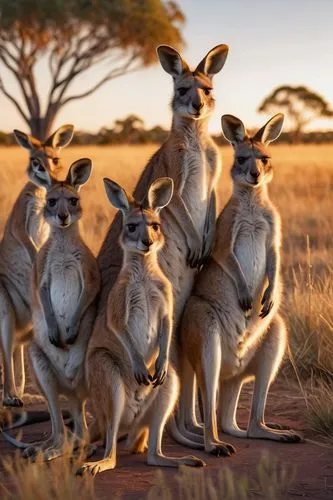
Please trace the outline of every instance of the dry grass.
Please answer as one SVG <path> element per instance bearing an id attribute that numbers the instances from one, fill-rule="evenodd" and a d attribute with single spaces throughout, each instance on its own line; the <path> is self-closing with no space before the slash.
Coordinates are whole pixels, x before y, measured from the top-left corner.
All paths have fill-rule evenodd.
<path id="1" fill-rule="evenodd" d="M 256 467 L 256 472 L 253 479 L 235 474 L 227 467 L 221 467 L 216 478 L 202 469 L 197 470 L 187 467 L 182 467 L 176 477 L 176 481 L 170 484 L 170 480 L 161 469 L 155 473 L 154 483 L 147 492 L 147 500 L 171 500 L 175 498 L 181 500 L 247 500 L 258 496 L 267 500 L 281 500 L 285 497 L 295 478 L 295 469 L 280 464 L 274 457 L 264 453 Z M 7 474 L 6 485 L 0 481 L 0 497 L 4 500 L 57 500 L 72 499 L 93 500 L 97 498 L 94 493 L 92 475 L 86 475 L 78 478 L 75 474 L 81 459 L 71 461 L 67 459 L 45 463 L 37 459 L 35 463 L 23 459 L 20 455 L 16 455 L 4 461 L 4 467 Z M 71 449 L 68 447 L 67 454 L 71 457 Z M 116 496 L 119 500 L 122 496 Z"/>
<path id="2" fill-rule="evenodd" d="M 196 470 L 186 467 L 181 468 L 179 473 L 176 477 L 177 482 L 176 497 L 170 487 L 170 483 L 162 470 L 158 471 L 155 476 L 155 483 L 150 489 L 147 496 L 147 500 L 154 500 L 157 498 L 161 500 L 171 500 L 174 498 L 185 500 L 216 500 L 220 499 L 227 500 L 247 500 L 258 496 L 267 500 L 279 500 L 285 498 L 287 491 L 292 485 L 295 475 L 295 470 L 286 467 L 278 463 L 275 458 L 267 454 L 263 454 L 256 467 L 256 473 L 251 481 L 244 475 L 240 477 L 232 472 L 228 467 L 224 467 L 219 470 L 217 477 L 213 479 L 211 475 L 206 473 L 203 469 Z"/>
<path id="3" fill-rule="evenodd" d="M 93 479 L 91 475 L 87 475 L 78 478 L 75 474 L 83 460 L 82 454 L 73 459 L 73 448 L 68 444 L 65 448 L 65 458 L 61 460 L 55 460 L 47 463 L 37 456 L 35 462 L 25 459 L 17 452 L 14 456 L 8 457 L 2 462 L 6 473 L 6 483 L 0 482 L 0 498 L 4 500 L 63 500 L 79 498 L 83 500 L 91 500 L 95 498 L 93 486 Z"/>
<path id="4" fill-rule="evenodd" d="M 306 396 L 306 422 L 308 427 L 313 433 L 324 441 L 330 446 L 333 446 L 333 395 L 332 386 L 322 380 L 320 381 L 315 381 L 315 385 L 311 389 Z"/>

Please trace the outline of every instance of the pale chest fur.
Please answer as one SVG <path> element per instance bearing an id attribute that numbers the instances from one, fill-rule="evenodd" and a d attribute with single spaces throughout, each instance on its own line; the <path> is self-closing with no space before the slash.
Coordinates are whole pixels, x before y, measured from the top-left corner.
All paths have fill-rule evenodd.
<path id="1" fill-rule="evenodd" d="M 239 210 L 235 217 L 233 229 L 234 239 L 234 252 L 240 264 L 251 293 L 255 296 L 262 291 L 266 274 L 267 244 L 271 230 L 262 208 L 254 206 L 250 204 L 244 204 Z"/>
<path id="2" fill-rule="evenodd" d="M 72 318 L 76 310 L 82 289 L 81 285 L 80 272 L 83 266 L 82 253 L 76 246 L 66 245 L 60 245 L 55 247 L 48 255 L 49 270 L 49 279 L 50 301 L 60 330 L 64 336 L 66 329 L 71 323 Z"/>
<path id="3" fill-rule="evenodd" d="M 192 138 L 187 145 L 182 156 L 183 165 L 180 165 L 184 172 L 184 188 L 182 192 L 182 197 L 191 214 L 195 226 L 199 233 L 202 234 L 204 226 L 208 205 L 209 193 L 211 189 L 213 175 L 216 165 L 212 168 L 206 149 L 201 143 Z"/>
<path id="4" fill-rule="evenodd" d="M 43 190 L 38 190 L 35 196 L 31 197 L 27 203 L 26 220 L 25 228 L 31 238 L 38 249 L 44 244 L 47 239 L 49 235 L 49 226 L 45 220 L 43 216 L 43 212 L 45 201 L 45 195 Z"/>
<path id="5" fill-rule="evenodd" d="M 158 333 L 162 318 L 167 312 L 167 306 L 165 297 L 159 282 L 148 277 L 143 277 L 142 281 L 138 283 L 133 282 L 128 286 L 127 295 L 129 303 L 128 328 L 139 351 L 145 359 L 150 358 L 157 348 Z"/>
<path id="6" fill-rule="evenodd" d="M 81 238 L 76 234 L 72 237 L 68 235 L 63 238 L 51 234 L 51 240 L 47 242 L 38 254 L 36 265 L 39 273 L 39 277 L 35 290 L 37 294 L 33 310 L 33 322 L 35 342 L 42 348 L 57 374 L 60 387 L 73 389 L 79 384 L 80 388 L 84 387 L 83 377 L 84 371 L 84 359 L 92 323 L 85 321 L 92 315 L 89 311 L 79 318 L 79 323 L 75 323 L 79 328 L 78 337 L 74 344 L 59 349 L 51 344 L 48 335 L 48 330 L 45 318 L 45 311 L 38 297 L 38 289 L 46 284 L 50 305 L 63 343 L 64 345 L 68 337 L 68 328 L 73 325 L 73 318 L 77 318 L 77 309 L 83 288 L 94 297 L 99 285 L 98 276 L 93 273 L 93 258 Z"/>

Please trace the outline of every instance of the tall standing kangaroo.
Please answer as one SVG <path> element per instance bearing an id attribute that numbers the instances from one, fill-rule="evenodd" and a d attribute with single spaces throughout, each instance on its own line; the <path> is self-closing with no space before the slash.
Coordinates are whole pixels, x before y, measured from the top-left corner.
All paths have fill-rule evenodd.
<path id="1" fill-rule="evenodd" d="M 174 330 L 177 328 L 182 311 L 192 288 L 196 271 L 195 266 L 210 254 L 214 240 L 216 215 L 215 187 L 221 170 L 218 148 L 208 134 L 207 129 L 209 118 L 214 111 L 213 84 L 212 79 L 223 67 L 229 51 L 227 45 L 219 45 L 209 51 L 193 72 L 175 49 L 167 46 L 159 46 L 157 51 L 163 69 L 172 76 L 174 87 L 172 106 L 173 115 L 171 131 L 166 141 L 153 156 L 144 170 L 134 192 L 135 199 L 143 199 L 151 183 L 159 177 L 168 176 L 174 180 L 174 193 L 172 201 L 161 214 L 166 242 L 158 257 L 162 271 L 171 282 L 174 293 Z M 115 282 L 122 264 L 122 252 L 120 246 L 116 245 L 121 229 L 121 220 L 118 215 L 113 223 L 102 246 L 98 259 L 101 273 L 102 289 L 98 322 L 103 320 L 108 294 Z"/>
<path id="2" fill-rule="evenodd" d="M 21 191 L 13 207 L 6 224 L 3 238 L 0 244 L 0 330 L 4 369 L 4 382 L 3 405 L 10 407 L 21 407 L 23 403 L 20 397 L 23 393 L 25 382 L 24 359 L 24 351 L 23 342 L 31 336 L 30 286 L 32 269 L 36 253 L 47 238 L 49 229 L 43 217 L 43 209 L 45 198 L 45 190 L 28 181 Z M 64 125 L 58 129 L 44 142 L 17 130 L 13 131 L 19 144 L 30 152 L 30 158 L 27 170 L 28 176 L 37 171 L 44 165 L 55 176 L 62 168 L 59 156 L 61 149 L 71 142 L 75 128 L 71 125 Z M 20 358 L 15 356 L 15 363 L 20 364 L 21 376 L 21 384 L 18 392 L 15 381 L 13 353 L 15 345 Z"/>
<path id="3" fill-rule="evenodd" d="M 284 323 L 278 312 L 281 295 L 280 270 L 280 217 L 268 196 L 267 185 L 272 179 L 273 168 L 267 145 L 279 137 L 283 123 L 283 114 L 277 114 L 253 136 L 248 135 L 242 122 L 231 115 L 222 116 L 222 129 L 227 140 L 233 145 L 235 156 L 231 173 L 233 181 L 233 194 L 217 220 L 217 234 L 215 247 L 211 258 L 200 272 L 182 319 L 181 338 L 182 347 L 196 374 L 203 398 L 204 414 L 204 447 L 207 452 L 217 455 L 228 455 L 231 447 L 218 439 L 216 413 L 217 391 L 219 395 L 219 406 L 222 430 L 233 436 L 297 442 L 301 439 L 296 433 L 278 426 L 265 425 L 264 412 L 268 390 L 279 368 L 286 348 L 287 336 Z M 254 392 L 248 430 L 241 430 L 236 423 L 237 404 L 242 385 L 255 378 Z"/>

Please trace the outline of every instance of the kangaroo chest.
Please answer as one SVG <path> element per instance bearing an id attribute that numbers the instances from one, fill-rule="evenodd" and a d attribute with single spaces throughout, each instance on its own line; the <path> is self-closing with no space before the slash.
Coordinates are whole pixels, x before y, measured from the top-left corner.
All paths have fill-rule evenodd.
<path id="1" fill-rule="evenodd" d="M 129 293 L 130 306 L 129 308 L 128 327 L 133 336 L 133 339 L 144 358 L 149 358 L 157 348 L 157 340 L 161 317 L 164 306 L 164 298 L 162 293 L 156 284 L 146 282 L 144 287 L 135 285 L 130 288 Z"/>
<path id="2" fill-rule="evenodd" d="M 251 292 L 256 293 L 263 283 L 266 271 L 266 248 L 267 236 L 270 229 L 268 223 L 259 210 L 253 209 L 243 213 L 237 214 L 235 222 L 234 229 L 236 236 L 234 244 L 234 252 L 239 262 Z"/>
<path id="3" fill-rule="evenodd" d="M 50 299 L 53 310 L 56 317 L 58 325 L 61 331 L 65 334 L 66 328 L 71 325 L 71 320 L 76 310 L 82 289 L 80 277 L 79 266 L 82 264 L 74 257 L 72 253 L 62 255 L 56 257 L 51 264 L 50 275 Z"/>
<path id="4" fill-rule="evenodd" d="M 209 171 L 208 161 L 205 150 L 199 145 L 189 147 L 186 151 L 183 158 L 183 167 L 185 174 L 184 188 L 182 193 L 182 197 L 190 213 L 196 228 L 200 235 L 203 231 L 207 211 L 208 193 Z"/>
<path id="5" fill-rule="evenodd" d="M 29 201 L 27 206 L 26 221 L 26 229 L 30 237 L 33 241 L 38 249 L 44 244 L 47 239 L 49 235 L 49 225 L 45 221 L 43 214 L 44 201 L 42 197 L 34 196 Z"/>

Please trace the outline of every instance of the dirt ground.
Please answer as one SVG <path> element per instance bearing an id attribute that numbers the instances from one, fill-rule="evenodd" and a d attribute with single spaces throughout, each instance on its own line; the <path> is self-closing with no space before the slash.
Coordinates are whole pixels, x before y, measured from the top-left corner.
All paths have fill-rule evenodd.
<path id="1" fill-rule="evenodd" d="M 233 444 L 237 449 L 237 453 L 229 458 L 215 458 L 204 453 L 184 448 L 173 442 L 167 435 L 164 439 L 164 453 L 176 456 L 181 456 L 185 454 L 195 454 L 206 462 L 205 474 L 209 474 L 215 481 L 221 467 L 228 466 L 237 478 L 246 475 L 251 478 L 256 477 L 256 469 L 258 462 L 265 451 L 285 465 L 287 469 L 296 468 L 295 480 L 288 490 L 285 498 L 290 499 L 302 498 L 317 500 L 324 500 L 333 499 L 333 448 L 329 448 L 325 443 L 315 442 L 315 438 L 307 431 L 304 419 L 304 402 L 298 388 L 287 383 L 282 376 L 279 381 L 274 384 L 269 395 L 266 414 L 267 421 L 272 421 L 287 424 L 294 429 L 301 432 L 308 440 L 299 444 L 287 444 L 268 441 L 239 439 L 221 435 L 224 439 Z M 156 476 L 156 467 L 148 467 L 145 463 L 145 457 L 141 455 L 129 455 L 124 449 L 124 444 L 120 442 L 118 452 L 118 461 L 116 469 L 99 475 L 95 480 L 95 491 L 98 499 L 107 499 L 119 496 L 126 499 L 145 498 Z M 28 426 L 24 428 L 23 439 L 29 441 L 40 439 L 44 433 L 50 429 L 50 422 Z M 239 424 L 244 426 L 247 422 L 251 391 L 250 386 L 243 391 L 240 403 L 238 415 Z M 163 469 L 168 485 L 175 491 L 173 497 L 177 499 L 177 484 L 175 477 L 177 470 L 171 469 Z M 1 457 L 14 453 L 13 448 L 0 436 Z M 100 446 L 94 458 L 101 457 L 104 451 Z M 253 498 L 262 497 L 261 493 L 253 491 Z M 0 468 L 0 474 L 4 479 L 4 471 Z M 30 408 L 42 408 L 36 405 Z"/>

